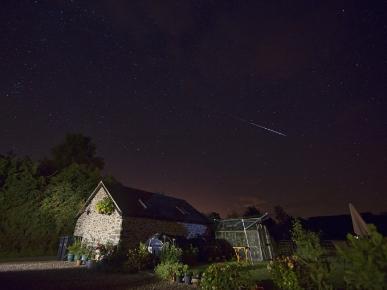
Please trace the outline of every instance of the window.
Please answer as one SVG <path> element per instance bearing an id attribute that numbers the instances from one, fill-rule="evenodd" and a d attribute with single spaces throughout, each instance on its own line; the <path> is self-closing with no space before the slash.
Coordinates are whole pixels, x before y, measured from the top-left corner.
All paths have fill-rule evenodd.
<path id="1" fill-rule="evenodd" d="M 138 199 L 139 203 L 141 204 L 144 209 L 147 209 L 147 207 L 145 203 L 140 199 Z"/>
<path id="2" fill-rule="evenodd" d="M 187 213 L 185 210 L 177 206 L 176 207 L 176 208 L 181 214 L 186 215 Z"/>

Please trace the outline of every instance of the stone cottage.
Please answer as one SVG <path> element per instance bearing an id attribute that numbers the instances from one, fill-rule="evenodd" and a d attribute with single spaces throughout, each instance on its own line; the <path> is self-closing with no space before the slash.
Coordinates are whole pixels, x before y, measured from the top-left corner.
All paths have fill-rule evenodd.
<path id="1" fill-rule="evenodd" d="M 109 188 L 101 181 L 87 200 L 82 210 L 78 213 L 74 236 L 79 236 L 90 242 L 105 244 L 109 242 L 115 245 L 121 242 L 124 247 L 136 247 L 140 241 L 145 242 L 157 233 L 174 236 L 182 236 L 190 238 L 202 235 L 207 231 L 208 220 L 199 212 L 184 200 L 162 194 L 148 192 L 119 185 L 109 185 Z M 97 203 L 107 197 L 111 198 L 115 208 L 111 214 L 101 214 L 96 210 Z"/>

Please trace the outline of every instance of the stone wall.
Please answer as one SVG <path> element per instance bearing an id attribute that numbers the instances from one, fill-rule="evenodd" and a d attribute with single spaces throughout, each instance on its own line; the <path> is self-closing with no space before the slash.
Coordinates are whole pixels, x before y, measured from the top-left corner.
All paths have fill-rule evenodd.
<path id="1" fill-rule="evenodd" d="M 101 187 L 89 204 L 87 206 L 85 210 L 79 217 L 76 223 L 74 234 L 76 236 L 80 236 L 88 241 L 92 241 L 94 244 L 98 242 L 104 244 L 110 242 L 115 245 L 119 243 L 122 224 L 122 218 L 120 214 L 115 210 L 111 215 L 99 214 L 96 210 L 96 203 L 104 198 L 108 196 L 103 187 Z"/>
<path id="2" fill-rule="evenodd" d="M 158 220 L 154 219 L 130 217 L 124 219 L 122 226 L 123 229 L 122 234 L 122 238 L 123 246 L 128 247 L 136 247 L 141 242 L 145 242 L 152 236 L 157 233 L 160 233 L 178 236 L 187 236 L 188 233 L 186 228 L 184 225 L 177 222 Z"/>

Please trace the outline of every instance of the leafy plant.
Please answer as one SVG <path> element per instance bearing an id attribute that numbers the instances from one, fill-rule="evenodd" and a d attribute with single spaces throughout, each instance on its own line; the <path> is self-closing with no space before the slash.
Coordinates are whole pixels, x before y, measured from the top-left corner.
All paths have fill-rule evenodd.
<path id="1" fill-rule="evenodd" d="M 280 289 L 289 290 L 300 290 L 304 289 L 300 284 L 299 278 L 301 270 L 300 266 L 296 260 L 296 257 L 279 257 L 275 259 L 268 264 L 267 268 L 271 275 L 273 281 Z"/>
<path id="2" fill-rule="evenodd" d="M 78 255 L 78 256 L 82 254 L 82 244 L 80 240 L 78 239 L 77 239 L 67 248 L 70 254 Z"/>
<path id="3" fill-rule="evenodd" d="M 370 232 L 370 237 L 358 237 L 348 234 L 347 237 L 347 247 L 341 247 L 337 246 L 338 253 L 345 265 L 344 280 L 351 287 L 358 289 L 368 289 L 373 290 L 382 289 L 386 289 L 387 281 L 387 239 L 377 232 L 375 225 L 368 225 Z"/>
<path id="4" fill-rule="evenodd" d="M 239 289 L 242 287 L 250 287 L 251 281 L 248 271 L 244 271 L 243 264 L 239 263 L 217 263 L 209 266 L 203 274 L 200 284 L 200 288 L 208 290 L 232 290 Z"/>
<path id="5" fill-rule="evenodd" d="M 115 207 L 113 202 L 110 197 L 106 197 L 101 200 L 97 202 L 96 207 L 96 211 L 101 214 L 111 215 L 114 211 Z"/>
<path id="6" fill-rule="evenodd" d="M 321 290 L 326 290 L 333 289 L 331 278 L 331 266 L 326 257 L 325 252 L 321 245 L 320 239 L 317 233 L 304 230 L 299 220 L 296 219 L 293 224 L 292 233 L 292 239 L 296 246 L 295 256 L 301 268 L 301 271 L 299 275 L 299 282 L 306 288 L 311 288 Z"/>
<path id="7" fill-rule="evenodd" d="M 168 242 L 167 242 L 163 245 L 160 256 L 160 261 L 163 263 L 173 263 L 180 262 L 182 255 L 182 249 Z"/>
<path id="8" fill-rule="evenodd" d="M 145 245 L 145 244 L 141 243 L 140 244 L 137 248 L 132 249 L 128 249 L 127 260 L 125 264 L 125 268 L 130 272 L 136 272 L 149 268 L 152 263 L 152 257 Z"/>
<path id="9" fill-rule="evenodd" d="M 167 262 L 162 262 L 156 266 L 155 271 L 156 275 L 162 279 L 167 280 L 171 280 L 175 277 L 181 277 L 186 273 L 188 272 L 188 265 L 177 262 L 165 261 Z"/>

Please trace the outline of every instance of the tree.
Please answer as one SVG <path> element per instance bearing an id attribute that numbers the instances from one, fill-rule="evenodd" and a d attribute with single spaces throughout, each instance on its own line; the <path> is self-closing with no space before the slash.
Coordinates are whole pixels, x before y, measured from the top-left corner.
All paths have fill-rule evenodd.
<path id="1" fill-rule="evenodd" d="M 12 253 L 19 252 L 33 245 L 40 249 L 45 245 L 41 243 L 39 218 L 40 218 L 39 206 L 44 197 L 43 190 L 45 183 L 45 179 L 37 174 L 37 164 L 27 157 L 22 158 L 18 158 L 12 155 L 8 155 L 0 157 L 0 177 L 1 181 L 0 194 L 0 252 L 11 254 Z"/>
<path id="2" fill-rule="evenodd" d="M 52 155 L 53 161 L 57 169 L 63 169 L 71 164 L 75 163 L 88 166 L 94 168 L 103 169 L 104 165 L 104 162 L 102 158 L 96 156 L 96 146 L 92 142 L 90 138 L 82 135 L 83 134 L 67 134 L 65 138 L 64 142 L 52 148 Z"/>
<path id="3" fill-rule="evenodd" d="M 248 206 L 243 214 L 244 219 L 245 218 L 249 218 L 258 217 L 262 216 L 261 212 L 254 206 Z"/>
<path id="4" fill-rule="evenodd" d="M 215 212 L 212 212 L 207 215 L 207 216 L 211 221 L 216 220 L 220 220 L 221 218 L 219 213 Z"/>
<path id="5" fill-rule="evenodd" d="M 277 205 L 278 206 L 274 206 L 274 208 L 275 218 L 279 224 L 286 224 L 290 222 L 291 218 L 291 216 L 287 214 L 283 208 L 281 206 Z"/>
<path id="6" fill-rule="evenodd" d="M 101 179 L 100 171 L 96 168 L 92 169 L 84 165 L 74 163 L 64 169 L 59 173 L 51 178 L 46 190 L 47 194 L 47 198 L 43 201 L 41 209 L 45 214 L 47 218 L 55 224 L 55 231 L 57 235 L 64 234 L 72 234 L 75 222 L 76 215 L 83 205 L 86 199 Z"/>

